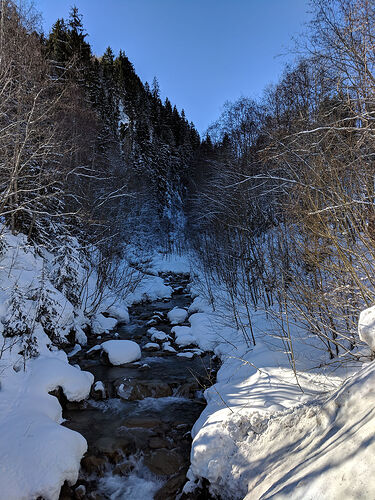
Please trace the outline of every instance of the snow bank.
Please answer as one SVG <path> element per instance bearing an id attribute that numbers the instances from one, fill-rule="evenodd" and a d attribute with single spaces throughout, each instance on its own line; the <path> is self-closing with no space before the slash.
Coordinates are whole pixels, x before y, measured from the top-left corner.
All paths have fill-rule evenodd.
<path id="1" fill-rule="evenodd" d="M 55 500 L 59 498 L 60 489 L 65 480 L 72 484 L 77 481 L 81 458 L 88 448 L 85 439 L 79 434 L 59 425 L 62 421 L 62 411 L 58 400 L 47 393 L 58 387 L 62 388 L 68 400 L 77 401 L 88 397 L 93 379 L 92 375 L 68 364 L 63 353 L 59 352 L 48 357 L 42 356 L 27 363 L 25 371 L 16 372 L 8 370 L 5 377 L 2 372 L 0 399 L 0 446 L 2 457 L 0 464 L 0 479 L 1 489 L 0 498 L 10 500 L 26 500 L 40 496 L 48 500 Z"/>
<path id="2" fill-rule="evenodd" d="M 168 312 L 167 316 L 169 320 L 172 325 L 176 325 L 182 323 L 186 320 L 188 314 L 187 310 L 178 307 L 174 307 L 173 309 Z"/>
<path id="3" fill-rule="evenodd" d="M 119 365 L 132 362 L 137 360 L 141 358 L 141 351 L 139 345 L 135 342 L 128 340 L 109 340 L 101 344 L 101 347 L 108 355 L 109 360 L 112 365 Z"/>
<path id="4" fill-rule="evenodd" d="M 189 316 L 190 327 L 174 327 L 176 338 L 191 336 L 201 348 L 213 350 L 222 360 L 216 384 L 205 391 L 207 405 L 192 430 L 191 466 L 188 473 L 189 482 L 184 489 L 190 492 L 203 477 L 209 480 L 212 494 L 223 498 L 256 500 L 260 498 L 300 499 L 371 498 L 375 496 L 375 484 L 372 480 L 375 470 L 375 464 L 372 458 L 375 451 L 375 363 L 371 363 L 342 383 L 353 369 L 343 367 L 334 375 L 310 369 L 306 343 L 294 345 L 298 370 L 298 382 L 286 358 L 282 344 L 274 337 L 271 342 L 265 333 L 272 323 L 261 311 L 253 312 L 252 322 L 258 345 L 252 348 L 247 347 L 242 334 L 231 327 L 223 325 L 224 316 L 207 310 L 207 303 L 199 298 L 194 301 L 191 311 L 202 310 Z M 375 308 L 370 308 L 360 315 L 359 328 L 360 336 L 373 349 L 375 345 Z"/>
<path id="5" fill-rule="evenodd" d="M 248 407 L 246 411 L 227 415 L 219 425 L 212 416 L 202 429 L 200 437 L 193 447 L 193 467 L 188 475 L 194 475 L 197 465 L 201 474 L 212 482 L 212 490 L 225 498 L 243 499 L 274 498 L 310 499 L 323 498 L 373 498 L 375 494 L 375 484 L 372 480 L 375 470 L 373 458 L 375 451 L 375 421 L 374 416 L 375 394 L 375 364 L 371 363 L 350 379 L 329 397 L 315 399 L 308 404 L 302 404 L 281 411 L 267 412 Z M 215 440 L 212 435 L 219 431 Z"/>

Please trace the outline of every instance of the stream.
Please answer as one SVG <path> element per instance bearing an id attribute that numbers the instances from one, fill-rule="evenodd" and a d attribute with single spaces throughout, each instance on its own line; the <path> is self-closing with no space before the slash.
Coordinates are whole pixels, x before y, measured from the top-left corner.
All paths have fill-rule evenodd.
<path id="1" fill-rule="evenodd" d="M 114 331 L 100 338 L 89 335 L 88 345 L 71 358 L 71 362 L 92 373 L 95 379 L 90 399 L 80 404 L 63 401 L 63 415 L 66 420 L 63 425 L 82 434 L 88 442 L 88 451 L 82 460 L 79 479 L 75 486 L 64 485 L 61 491 L 60 500 L 75 498 L 90 499 L 166 500 L 178 498 L 186 481 L 186 475 L 190 462 L 191 439 L 190 430 L 205 406 L 203 390 L 214 383 L 218 366 L 209 353 L 201 353 L 194 345 L 181 348 L 173 342 L 172 326 L 167 317 L 167 312 L 176 307 L 187 309 L 192 301 L 187 288 L 190 276 L 169 273 L 162 275 L 164 282 L 173 288 L 172 298 L 137 304 L 129 309 L 131 323 L 118 325 Z M 95 344 L 112 339 L 133 340 L 140 345 L 142 352 L 141 360 L 121 366 L 111 366 L 100 350 L 89 351 Z M 160 349 L 147 351 L 143 347 L 151 341 L 147 331 L 152 327 L 171 336 L 171 352 Z M 208 498 L 207 493 L 202 492 L 193 496 L 184 495 L 180 498 Z M 192 358 L 177 356 L 178 352 L 186 354 Z M 190 325 L 187 321 L 181 325 Z"/>

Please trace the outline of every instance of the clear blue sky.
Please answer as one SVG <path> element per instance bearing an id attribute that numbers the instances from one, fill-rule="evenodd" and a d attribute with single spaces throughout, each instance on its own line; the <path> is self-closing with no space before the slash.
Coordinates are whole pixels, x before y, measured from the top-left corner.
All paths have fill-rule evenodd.
<path id="1" fill-rule="evenodd" d="M 180 110 L 184 108 L 188 119 L 193 121 L 201 133 L 217 118 L 225 101 L 234 100 L 243 95 L 257 98 L 267 84 L 277 81 L 286 60 L 290 60 L 292 56 L 277 57 L 286 53 L 291 44 L 291 37 L 303 31 L 303 25 L 308 19 L 308 0 L 77 0 L 34 0 L 35 6 L 42 14 L 46 32 L 58 17 L 67 18 L 71 4 L 76 4 L 83 17 L 83 21 L 89 36 L 89 41 L 95 53 L 100 56 L 109 44 L 116 54 L 120 49 L 124 50 L 142 80 L 152 82 L 153 77 L 157 75 L 163 97 L 167 96 Z"/>

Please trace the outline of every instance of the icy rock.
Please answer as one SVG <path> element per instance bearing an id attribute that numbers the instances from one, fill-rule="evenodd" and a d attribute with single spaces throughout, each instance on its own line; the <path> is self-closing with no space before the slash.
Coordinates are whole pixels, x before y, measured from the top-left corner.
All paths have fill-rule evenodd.
<path id="1" fill-rule="evenodd" d="M 112 365 L 119 365 L 132 362 L 137 360 L 141 358 L 141 351 L 139 345 L 135 342 L 128 340 L 109 340 L 101 344 L 101 348 L 107 353 L 109 361 Z"/>
<path id="2" fill-rule="evenodd" d="M 368 344 L 372 351 L 375 351 L 375 306 L 366 309 L 360 313 L 358 327 L 359 338 L 367 344 Z"/>
<path id="3" fill-rule="evenodd" d="M 81 350 L 81 346 L 79 344 L 75 344 L 74 348 L 69 352 L 67 356 L 68 356 L 68 358 L 72 357 L 76 354 Z"/>
<path id="4" fill-rule="evenodd" d="M 117 386 L 117 393 L 122 399 L 131 401 L 140 400 L 147 398 L 160 398 L 172 396 L 172 389 L 167 383 L 160 380 L 138 380 L 125 379 Z"/>
<path id="5" fill-rule="evenodd" d="M 188 313 L 186 310 L 178 307 L 176 307 L 169 311 L 167 315 L 169 320 L 171 324 L 176 325 L 182 323 L 186 320 Z"/>

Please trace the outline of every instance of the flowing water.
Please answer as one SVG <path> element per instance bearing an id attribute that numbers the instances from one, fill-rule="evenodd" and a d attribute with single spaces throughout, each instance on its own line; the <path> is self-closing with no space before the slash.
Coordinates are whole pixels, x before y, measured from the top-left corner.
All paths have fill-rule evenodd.
<path id="1" fill-rule="evenodd" d="M 82 433 L 88 443 L 88 451 L 82 461 L 79 482 L 72 488 L 65 485 L 60 496 L 60 500 L 70 498 L 147 500 L 155 498 L 161 500 L 176 499 L 186 481 L 186 472 L 189 466 L 191 442 L 190 430 L 204 408 L 203 390 L 213 383 L 217 368 L 210 354 L 197 355 L 190 359 L 160 350 L 149 352 L 142 350 L 141 361 L 121 366 L 111 366 L 99 351 L 88 352 L 92 346 L 102 341 L 94 337 L 89 339 L 88 346 L 71 358 L 71 362 L 79 364 L 81 368 L 94 374 L 96 382 L 101 381 L 103 385 L 92 391 L 92 398 L 81 404 L 64 403 L 65 426 Z M 130 309 L 130 324 L 121 325 L 111 334 L 105 336 L 105 340 L 112 338 L 137 341 L 141 348 L 151 341 L 146 331 L 152 326 L 172 336 L 170 323 L 167 318 L 167 312 L 176 306 L 187 309 L 192 300 L 187 290 L 188 275 L 163 275 L 166 284 L 170 284 L 174 290 L 172 298 L 148 303 L 137 304 Z M 172 342 L 172 346 L 179 352 L 188 351 L 189 347 L 181 349 Z M 206 494 L 202 494 L 183 498 L 207 498 Z"/>

